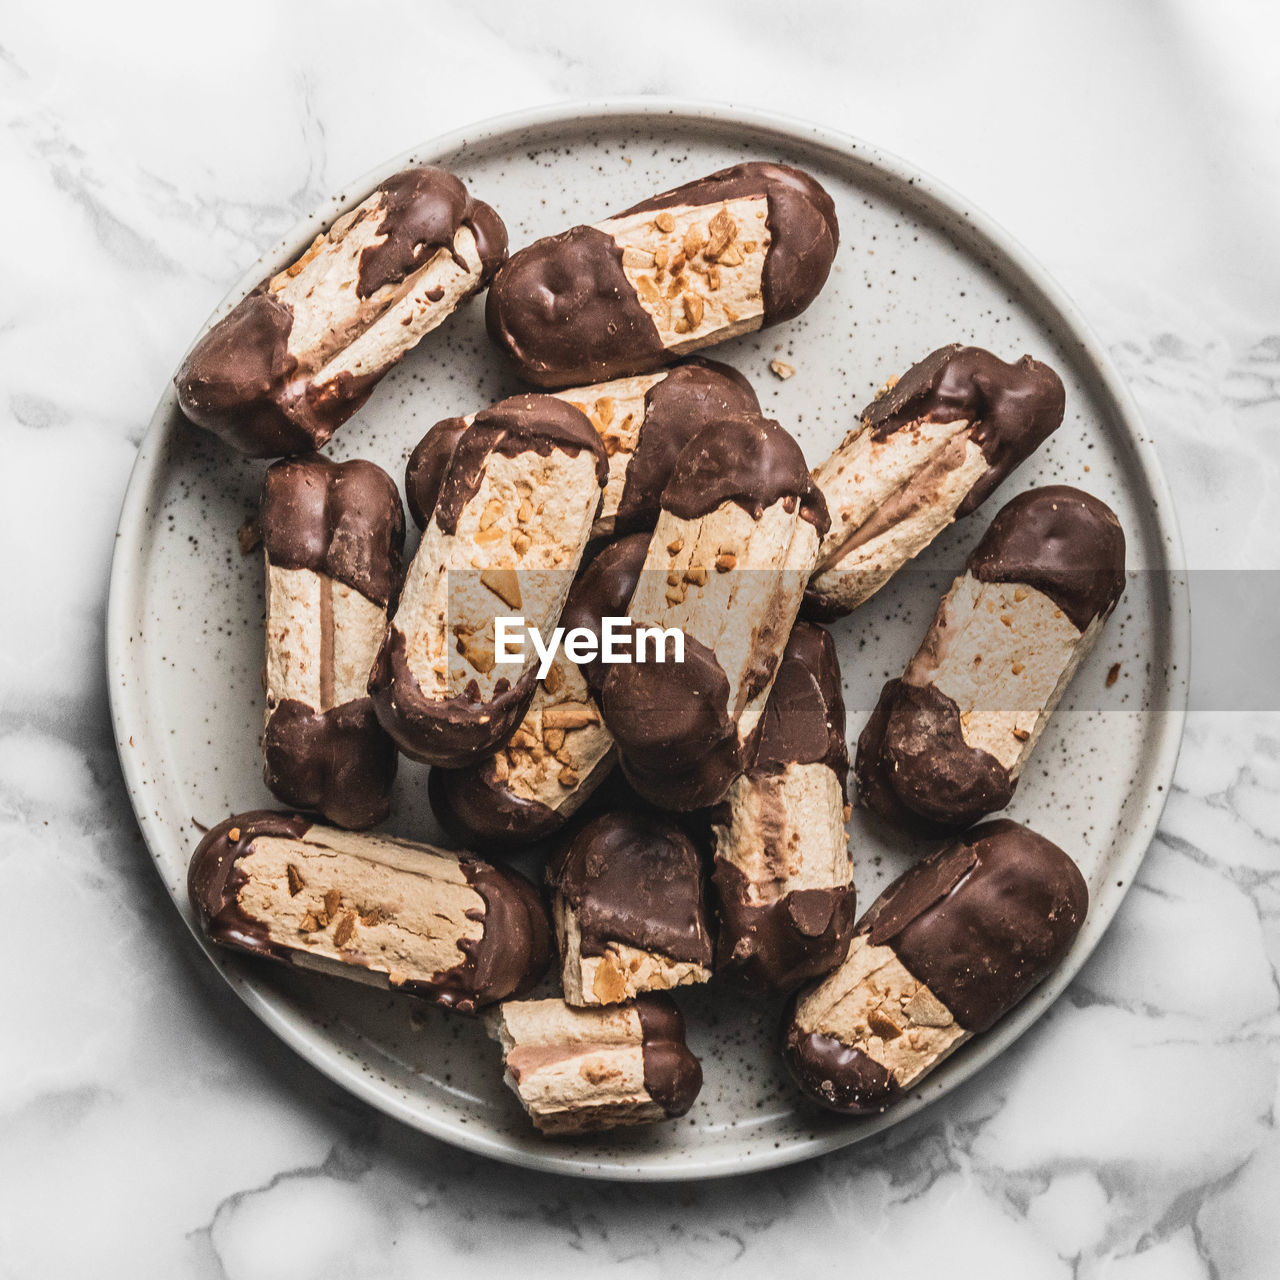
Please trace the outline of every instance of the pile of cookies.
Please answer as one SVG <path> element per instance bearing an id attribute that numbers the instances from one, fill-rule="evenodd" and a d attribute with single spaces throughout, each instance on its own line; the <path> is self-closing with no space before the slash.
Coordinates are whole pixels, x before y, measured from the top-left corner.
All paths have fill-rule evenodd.
<path id="1" fill-rule="evenodd" d="M 206 833 L 190 862 L 190 898 L 210 939 L 246 953 L 410 993 L 466 1015 L 485 1009 L 513 1089 L 542 1133 L 573 1134 L 684 1115 L 702 1084 L 672 989 L 710 982 L 789 998 L 779 1048 L 802 1093 L 846 1114 L 883 1111 L 967 1039 L 988 1029 L 1061 962 L 1087 914 L 1088 889 L 1070 856 L 1011 820 L 981 821 L 1008 804 L 1045 724 L 1124 590 L 1124 537 L 1114 513 L 1094 497 L 1064 485 L 1029 490 L 997 512 L 900 678 L 889 681 L 856 743 L 857 800 L 892 827 L 940 840 L 859 918 L 847 835 L 849 747 L 831 622 L 853 612 L 955 520 L 970 515 L 1063 422 L 1064 385 L 1047 365 L 956 344 L 930 353 L 880 391 L 830 457 L 814 468 L 738 372 L 693 353 L 801 313 L 824 287 L 839 243 L 834 203 L 809 174 L 751 161 L 508 254 L 503 221 L 450 173 L 425 165 L 393 176 L 203 335 L 175 379 L 184 414 L 243 453 L 269 459 L 258 518 L 266 569 L 265 782 L 285 809 L 236 815 Z M 318 451 L 405 353 L 484 288 L 491 342 L 533 391 L 434 425 L 411 454 L 403 487 L 422 540 L 404 570 L 404 513 L 395 481 L 371 461 L 333 462 Z M 366 831 L 387 818 L 400 756 L 430 765 L 430 802 L 444 828 L 481 859 Z M 665 660 L 605 661 L 594 646 L 620 618 L 638 650 L 646 634 L 680 641 Z M 564 647 L 511 660 L 497 621 L 515 616 Z M 500 860 L 528 849 L 546 855 L 542 887 Z M 556 961 L 558 995 L 528 998 Z"/>

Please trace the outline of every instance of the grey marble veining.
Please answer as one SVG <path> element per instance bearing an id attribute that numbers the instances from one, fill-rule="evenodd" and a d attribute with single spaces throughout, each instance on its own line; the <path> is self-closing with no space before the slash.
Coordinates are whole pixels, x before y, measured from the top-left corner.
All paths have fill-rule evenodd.
<path id="1" fill-rule="evenodd" d="M 1074 295 L 1109 347 L 1142 407 L 1176 497 L 1190 564 L 1195 569 L 1280 568 L 1280 259 L 1273 246 L 1280 205 L 1280 84 L 1270 63 L 1280 25 L 1261 5 L 1173 0 L 1162 6 L 1032 5 L 919 5 L 904 35 L 899 5 L 656 4 L 621 21 L 600 5 L 383 5 L 374 20 L 318 6 L 232 2 L 212 11 L 70 4 L 10 14 L 0 41 L 0 171 L 7 177 L 0 250 L 0 390 L 5 408 L 0 520 L 9 549 L 0 650 L 0 865 L 4 873 L 4 1025 L 0 1061 L 0 1275 L 399 1276 L 436 1271 L 651 1275 L 684 1267 L 765 1275 L 835 1265 L 891 1274 L 1194 1280 L 1275 1275 L 1280 1156 L 1275 1120 L 1280 1032 L 1280 714 L 1194 712 L 1161 831 L 1109 935 L 1056 1008 L 1007 1055 L 958 1092 L 880 1139 L 794 1169 L 713 1183 L 623 1189 L 511 1170 L 434 1143 L 357 1105 L 274 1041 L 206 972 L 147 859 L 121 784 L 108 720 L 101 654 L 106 578 L 120 496 L 151 408 L 194 331 L 231 281 L 304 210 L 382 157 L 466 121 L 556 98 L 638 92 L 741 99 L 863 134 L 947 180 L 1013 230 Z"/>

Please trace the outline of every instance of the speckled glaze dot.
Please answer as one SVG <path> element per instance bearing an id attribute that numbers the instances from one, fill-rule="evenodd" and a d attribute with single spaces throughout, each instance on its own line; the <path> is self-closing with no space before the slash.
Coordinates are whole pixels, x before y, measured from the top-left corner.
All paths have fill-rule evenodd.
<path id="1" fill-rule="evenodd" d="M 1047 1006 L 1099 939 L 1148 845 L 1172 775 L 1186 695 L 1186 595 L 1165 571 L 1183 563 L 1166 487 L 1135 413 L 1101 350 L 1052 283 L 978 213 L 957 207 L 926 178 L 854 139 L 713 109 L 688 111 L 658 102 L 614 113 L 546 108 L 498 131 L 477 128 L 418 148 L 346 187 L 255 263 L 217 312 L 222 315 L 260 276 L 291 261 L 323 226 L 389 174 L 415 160 L 446 165 L 505 218 L 513 250 L 577 222 L 597 220 L 647 195 L 744 159 L 777 160 L 810 170 L 836 200 L 842 244 L 825 291 L 797 320 L 709 350 L 749 377 L 767 414 L 791 429 L 815 465 L 834 447 L 880 384 L 944 342 L 977 343 L 1010 360 L 1026 352 L 1053 365 L 1067 386 L 1065 426 L 973 516 L 955 525 L 854 616 L 834 625 L 853 741 L 885 682 L 914 652 L 942 594 L 1002 502 L 1032 484 L 1070 483 L 1111 504 L 1126 528 L 1131 572 L 1127 594 L 1039 744 L 1008 813 L 1067 849 L 1081 865 L 1093 898 L 1091 914 L 1063 971 L 986 1037 L 965 1048 L 885 1117 L 855 1121 L 819 1113 L 796 1097 L 774 1049 L 777 1009 L 711 987 L 678 992 L 706 1084 L 692 1111 L 680 1123 L 553 1144 L 538 1139 L 501 1079 L 500 1056 L 480 1023 L 352 985 L 222 955 L 217 969 L 269 1027 L 351 1091 L 392 1115 L 463 1147 L 542 1168 L 626 1179 L 690 1178 L 784 1164 L 864 1138 L 944 1094 L 998 1053 Z M 142 832 L 178 908 L 189 918 L 184 875 L 201 826 L 270 802 L 261 780 L 263 574 L 260 549 L 242 555 L 236 532 L 253 512 L 266 463 L 243 459 L 184 423 L 166 392 L 145 440 L 122 513 L 107 627 L 112 700 L 121 758 Z M 441 418 L 470 412 L 519 389 L 488 344 L 479 298 L 416 347 L 330 445 L 333 458 L 368 457 L 396 475 L 424 430 Z M 857 810 L 850 827 L 858 896 L 864 905 L 929 845 L 891 835 Z M 423 768 L 404 761 L 388 830 L 408 838 L 448 843 L 429 813 Z M 797 370 L 783 382 L 769 370 L 776 357 Z"/>

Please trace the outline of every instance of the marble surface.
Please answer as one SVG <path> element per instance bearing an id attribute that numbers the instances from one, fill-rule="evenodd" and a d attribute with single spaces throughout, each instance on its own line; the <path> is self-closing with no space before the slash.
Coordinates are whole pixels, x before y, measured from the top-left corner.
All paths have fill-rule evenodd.
<path id="1" fill-rule="evenodd" d="M 0 45 L 0 167 L 7 197 L 0 208 L 0 391 L 5 406 L 0 528 L 11 549 L 0 643 L 0 858 L 5 888 L 0 1096 L 0 1277 L 149 1275 L 214 1277 L 409 1276 L 438 1268 L 648 1276 L 683 1266 L 761 1275 L 837 1262 L 906 1275 L 936 1266 L 953 1276 L 1214 1280 L 1275 1275 L 1280 1158 L 1276 1121 L 1280 1020 L 1280 699 L 1222 696 L 1210 676 L 1239 662 L 1230 628 L 1198 621 L 1194 703 L 1174 792 L 1141 876 L 1100 949 L 1050 1015 L 991 1070 L 883 1139 L 791 1170 L 699 1185 L 624 1188 L 536 1176 L 461 1154 L 380 1118 L 301 1064 L 208 976 L 146 857 L 118 774 L 103 679 L 103 614 L 113 529 L 130 465 L 153 405 L 190 337 L 230 282 L 304 210 L 382 157 L 473 119 L 546 101 L 629 92 L 740 99 L 862 134 L 949 182 L 1011 229 L 1075 296 L 1116 358 L 1155 433 L 1195 571 L 1252 570 L 1250 592 L 1268 591 L 1280 544 L 1272 509 L 1280 486 L 1280 262 L 1273 245 L 1280 200 L 1280 86 L 1272 60 L 1280 22 L 1262 3 L 1030 4 L 913 5 L 905 41 L 901 7 L 861 3 L 652 5 L 621 23 L 608 6 L 384 3 L 369 19 L 333 6 L 227 0 L 215 13 L 178 6 L 55 4 L 8 15 Z"/>

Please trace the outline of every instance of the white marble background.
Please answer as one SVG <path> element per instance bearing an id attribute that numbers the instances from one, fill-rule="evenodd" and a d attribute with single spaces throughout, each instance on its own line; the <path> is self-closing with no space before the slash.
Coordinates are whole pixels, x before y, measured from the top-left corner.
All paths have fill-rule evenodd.
<path id="1" fill-rule="evenodd" d="M 630 1189 L 530 1175 L 465 1155 L 383 1120 L 301 1064 L 209 980 L 152 870 L 125 799 L 109 728 L 102 655 L 107 569 L 119 503 L 141 433 L 181 351 L 227 285 L 304 210 L 379 159 L 476 118 L 553 100 L 629 92 L 739 99 L 856 132 L 934 172 L 1012 229 L 1080 302 L 1125 372 L 1157 439 L 1195 568 L 1280 568 L 1280 254 L 1280 16 L 1267 0 L 825 3 L 384 3 L 374 6 L 227 0 L 216 6 L 80 2 L 6 7 L 0 38 L 0 386 L 4 446 L 0 472 L 0 903 L 0 1276 L 396 1277 L 435 1272 L 648 1276 L 675 1270 L 811 1275 L 825 1265 L 867 1275 L 1145 1280 L 1225 1280 L 1278 1274 L 1280 991 L 1280 714 L 1196 711 L 1160 834 L 1105 943 L 1052 1013 L 993 1069 L 885 1139 L 791 1170 L 708 1184 Z M 1200 648 L 1200 666 L 1230 659 Z"/>

